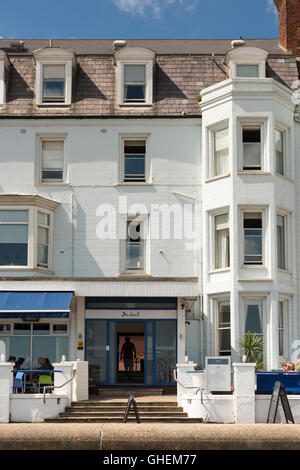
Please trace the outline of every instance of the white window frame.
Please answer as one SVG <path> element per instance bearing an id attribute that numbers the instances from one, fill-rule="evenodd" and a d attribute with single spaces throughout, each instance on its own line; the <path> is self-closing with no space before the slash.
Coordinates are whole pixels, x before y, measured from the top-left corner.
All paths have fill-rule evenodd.
<path id="1" fill-rule="evenodd" d="M 289 346 L 289 333 L 288 329 L 289 323 L 288 319 L 289 315 L 289 299 L 284 297 L 279 296 L 278 299 L 278 306 L 277 304 L 278 312 L 278 354 L 280 363 L 281 363 L 286 360 L 288 360 Z M 282 305 L 283 311 L 283 329 L 282 327 L 283 333 L 283 355 L 280 355 L 279 344 L 279 329 L 280 331 L 279 324 L 279 303 L 283 304 Z"/>
<path id="2" fill-rule="evenodd" d="M 266 164 L 265 157 L 265 122 L 259 121 L 248 121 L 244 120 L 240 122 L 240 131 L 239 136 L 240 134 L 239 142 L 240 142 L 239 146 L 240 150 L 240 161 L 239 163 L 240 171 L 247 174 L 256 173 L 260 173 L 265 171 Z M 243 137 L 243 129 L 257 129 L 260 128 L 260 135 L 261 139 L 260 146 L 260 169 L 252 169 L 249 167 L 248 169 L 244 169 L 244 160 Z"/>
<path id="3" fill-rule="evenodd" d="M 58 133 L 56 134 L 37 134 L 37 159 L 38 163 L 37 167 L 38 171 L 37 182 L 38 185 L 48 185 L 46 186 L 53 185 L 64 185 L 68 184 L 67 163 L 67 134 Z M 63 170 L 63 176 L 62 180 L 47 180 L 43 181 L 42 175 L 43 167 L 43 160 L 42 143 L 45 141 L 63 141 L 63 167 L 62 172 Z"/>
<path id="4" fill-rule="evenodd" d="M 290 143 L 290 129 L 282 124 L 276 121 L 275 126 L 273 143 L 274 141 L 274 169 L 276 176 L 290 178 L 290 174 L 291 162 L 289 156 L 291 152 Z M 277 170 L 276 145 L 275 147 L 275 134 L 276 130 L 281 132 L 283 136 L 283 174 L 278 173 Z"/>
<path id="5" fill-rule="evenodd" d="M 120 142 L 120 153 L 119 176 L 119 180 L 121 184 L 128 185 L 142 185 L 149 184 L 150 178 L 150 159 L 149 155 L 150 139 L 150 134 L 146 134 L 119 134 Z M 129 141 L 132 140 L 141 140 L 145 141 L 145 181 L 133 181 L 131 182 L 125 181 L 125 162 L 124 147 L 125 141 Z"/>
<path id="6" fill-rule="evenodd" d="M 149 220 L 148 215 L 144 214 L 140 214 L 134 215 L 128 214 L 122 216 L 120 221 L 121 229 L 120 236 L 121 258 L 121 274 L 139 274 L 143 275 L 147 274 L 148 270 L 148 247 L 149 243 L 148 239 L 149 233 Z M 143 269 L 126 269 L 126 257 L 127 235 L 127 223 L 134 220 L 140 221 L 142 228 L 143 252 Z"/>
<path id="7" fill-rule="evenodd" d="M 241 237 L 240 241 L 241 251 L 241 265 L 242 269 L 260 269 L 266 267 L 266 244 L 265 246 L 266 238 L 266 222 L 265 224 L 266 218 L 266 208 L 258 207 L 252 207 L 252 206 L 248 208 L 246 207 L 241 208 Z M 261 213 L 262 223 L 262 264 L 245 264 L 245 252 L 244 245 L 245 241 L 244 232 L 244 213 Z"/>
<path id="8" fill-rule="evenodd" d="M 268 51 L 256 47 L 252 47 L 245 45 L 242 47 L 234 47 L 229 51 L 227 53 L 225 57 L 225 64 L 228 66 L 230 78 L 241 81 L 256 80 L 266 78 L 266 60 L 268 55 Z M 237 77 L 237 64 L 242 65 L 258 65 L 259 72 L 257 77 Z"/>
<path id="9" fill-rule="evenodd" d="M 229 208 L 212 213 L 211 215 L 212 217 L 212 235 L 211 240 L 212 238 L 212 258 L 211 256 L 212 262 L 211 271 L 217 272 L 226 270 L 224 271 L 230 270 L 230 217 Z M 228 215 L 228 221 L 227 226 L 228 224 L 229 238 L 229 265 L 225 267 L 217 268 L 216 265 L 216 260 L 217 256 L 216 249 L 216 217 L 220 216 L 221 215 Z"/>
<path id="10" fill-rule="evenodd" d="M 14 211 L 12 210 L 21 211 L 28 211 L 28 243 L 27 266 L 0 266 L 0 271 L 6 271 L 27 270 L 27 269 L 43 271 L 48 272 L 52 272 L 53 264 L 53 212 L 43 208 L 36 206 L 16 206 L 7 205 L 5 206 L 0 206 L 0 211 L 4 210 Z M 49 240 L 48 257 L 48 266 L 44 268 L 37 265 L 37 254 L 38 232 L 38 212 L 43 212 L 50 216 Z"/>
<path id="11" fill-rule="evenodd" d="M 289 266 L 288 259 L 288 252 L 287 248 L 288 246 L 287 242 L 288 238 L 288 232 L 287 234 L 288 228 L 288 214 L 285 213 L 279 210 L 276 213 L 276 266 L 278 270 L 284 271 L 288 271 L 288 264 Z M 284 268 L 278 266 L 278 249 L 277 230 L 277 216 L 279 216 L 283 217 L 284 223 L 284 248 L 283 246 L 284 252 Z"/>
<path id="12" fill-rule="evenodd" d="M 230 175 L 230 151 L 229 138 L 230 138 L 229 134 L 230 130 L 229 125 L 229 121 L 227 120 L 221 122 L 216 125 L 207 128 L 208 132 L 208 153 L 209 157 L 208 168 L 208 175 L 207 175 L 209 179 L 215 179 Z M 228 129 L 228 169 L 226 173 L 216 175 L 215 166 L 215 133 L 224 129 Z"/>
<path id="13" fill-rule="evenodd" d="M 248 296 L 242 296 L 243 308 L 243 330 L 242 328 L 243 333 L 241 334 L 246 334 L 245 325 L 246 327 L 247 303 L 249 302 L 255 304 L 255 302 L 262 301 L 263 314 L 262 317 L 262 331 L 263 329 L 262 335 L 264 344 L 263 347 L 263 352 L 264 362 L 267 362 L 267 350 L 268 352 L 267 343 L 267 296 L 246 295 Z"/>
<path id="14" fill-rule="evenodd" d="M 33 319 L 28 319 L 23 322 L 23 319 L 19 319 L 13 318 L 15 319 L 0 319 L 0 324 L 5 324 L 10 325 L 10 333 L 1 333 L 0 331 L 0 336 L 10 337 L 15 336 L 26 336 L 26 337 L 30 336 L 30 352 L 32 355 L 33 347 L 33 338 L 37 336 L 44 337 L 68 337 L 68 355 L 70 358 L 71 344 L 71 337 L 70 318 L 40 318 L 38 322 L 33 321 Z M 21 323 L 30 323 L 31 325 L 30 335 L 14 335 L 14 325 Z M 33 323 L 44 324 L 50 324 L 50 331 L 49 335 L 33 335 Z M 62 334 L 58 334 L 53 332 L 53 324 L 63 324 L 67 325 L 67 333 Z M 31 367 L 35 365 L 31 364 Z"/>
<path id="15" fill-rule="evenodd" d="M 118 60 L 117 65 L 117 101 L 119 105 L 131 107 L 135 107 L 148 106 L 153 104 L 153 64 L 152 60 L 144 60 L 133 59 L 129 60 Z M 125 65 L 144 65 L 145 67 L 146 80 L 145 87 L 145 101 L 141 102 L 127 102 L 124 98 L 124 75 Z"/>
<path id="16" fill-rule="evenodd" d="M 46 47 L 32 52 L 36 63 L 36 80 L 35 84 L 36 104 L 39 107 L 48 107 L 52 108 L 55 107 L 70 106 L 72 102 L 72 84 L 73 72 L 76 62 L 75 54 L 71 51 L 58 47 L 53 46 L 51 47 Z M 43 102 L 43 69 L 44 65 L 52 65 L 56 66 L 65 65 L 65 98 L 64 102 Z"/>
<path id="17" fill-rule="evenodd" d="M 220 354 L 220 348 L 219 333 L 220 329 L 224 330 L 229 328 L 230 332 L 230 345 L 231 343 L 231 325 L 232 321 L 230 297 L 217 297 L 213 299 L 214 304 L 214 308 L 215 324 L 216 325 L 215 332 L 215 353 L 218 357 Z M 230 310 L 230 326 L 226 328 L 219 328 L 219 315 L 220 311 L 219 307 L 221 303 L 225 303 L 229 304 Z M 231 345 L 231 349 L 230 356 L 232 353 L 232 347 Z"/>

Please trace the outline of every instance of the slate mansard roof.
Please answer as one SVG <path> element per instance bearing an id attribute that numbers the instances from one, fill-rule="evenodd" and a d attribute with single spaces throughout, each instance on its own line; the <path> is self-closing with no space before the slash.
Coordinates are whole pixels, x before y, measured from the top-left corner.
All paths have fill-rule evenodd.
<path id="1" fill-rule="evenodd" d="M 156 62 L 154 68 L 154 90 L 153 105 L 149 107 L 135 108 L 121 107 L 116 104 L 116 76 L 113 52 L 113 39 L 85 39 L 53 40 L 53 45 L 68 49 L 76 54 L 77 64 L 73 79 L 72 102 L 71 107 L 53 108 L 38 108 L 35 103 L 35 64 L 32 51 L 49 46 L 49 41 L 45 39 L 24 39 L 24 49 L 19 51 L 11 47 L 12 40 L 0 38 L 0 49 L 8 55 L 10 63 L 6 105 L 0 108 L 0 117 L 49 117 L 53 116 L 70 117 L 107 117 L 138 116 L 157 117 L 200 116 L 199 102 L 196 97 L 204 86 L 215 84 L 227 78 L 224 62 L 225 55 L 231 48 L 231 40 L 175 40 L 165 39 L 126 40 L 128 46 L 144 47 L 156 52 Z M 279 46 L 278 39 L 247 39 L 245 45 L 261 48 L 269 52 L 266 70 L 266 75 L 289 87 L 298 79 L 297 63 L 295 56 L 285 51 Z"/>

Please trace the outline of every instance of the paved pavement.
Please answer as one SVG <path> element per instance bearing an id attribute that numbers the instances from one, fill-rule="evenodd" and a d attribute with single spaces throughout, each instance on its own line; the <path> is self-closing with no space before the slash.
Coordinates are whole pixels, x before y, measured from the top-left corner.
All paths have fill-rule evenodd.
<path id="1" fill-rule="evenodd" d="M 257 424 L 253 425 L 217 424 L 134 424 L 130 423 L 122 424 L 80 424 L 10 423 L 8 424 L 0 424 L 0 450 L 87 450 L 91 451 L 128 450 L 262 450 L 300 450 L 300 425 L 286 424 Z"/>

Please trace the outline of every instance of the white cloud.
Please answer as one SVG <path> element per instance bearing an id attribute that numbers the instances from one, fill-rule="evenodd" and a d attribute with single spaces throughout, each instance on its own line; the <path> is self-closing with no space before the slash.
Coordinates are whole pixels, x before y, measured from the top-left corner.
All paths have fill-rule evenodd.
<path id="1" fill-rule="evenodd" d="M 267 12 L 273 14 L 277 19 L 277 10 L 275 5 L 274 0 L 265 0 L 267 1 L 267 5 L 266 8 Z"/>
<path id="2" fill-rule="evenodd" d="M 164 9 L 172 4 L 176 8 L 184 9 L 189 12 L 195 8 L 199 0 L 112 0 L 115 5 L 121 10 L 125 12 L 133 14 L 142 15 L 149 13 L 155 17 L 160 17 Z"/>

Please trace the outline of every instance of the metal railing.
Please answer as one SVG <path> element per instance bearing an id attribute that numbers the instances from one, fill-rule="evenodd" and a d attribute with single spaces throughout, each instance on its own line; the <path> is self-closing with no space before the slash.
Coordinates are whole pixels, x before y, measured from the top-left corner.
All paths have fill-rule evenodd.
<path id="1" fill-rule="evenodd" d="M 13 368 L 12 372 L 15 376 L 19 373 L 23 373 L 22 379 L 18 379 L 23 381 L 22 387 L 15 383 L 13 385 L 13 393 L 15 393 L 15 390 L 21 390 L 24 394 L 26 389 L 43 389 L 43 403 L 47 402 L 46 401 L 46 390 L 52 390 L 63 387 L 69 383 L 73 380 L 76 374 L 76 369 L 72 371 L 72 375 L 70 379 L 69 379 L 64 383 L 60 385 L 44 384 L 38 385 L 34 385 L 26 386 L 26 374 L 30 374 L 30 376 L 35 373 L 41 375 L 46 374 L 50 376 L 55 373 L 64 373 L 60 370 L 54 370 L 50 369 L 44 370 L 37 369 L 39 370 L 14 370 Z M 25 385 L 23 384 L 25 379 Z"/>

